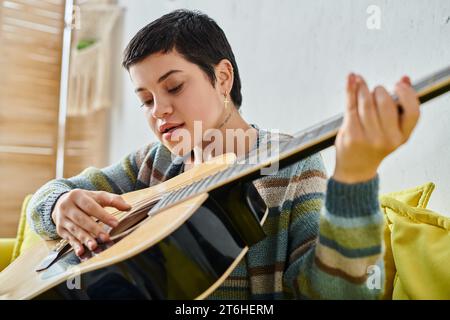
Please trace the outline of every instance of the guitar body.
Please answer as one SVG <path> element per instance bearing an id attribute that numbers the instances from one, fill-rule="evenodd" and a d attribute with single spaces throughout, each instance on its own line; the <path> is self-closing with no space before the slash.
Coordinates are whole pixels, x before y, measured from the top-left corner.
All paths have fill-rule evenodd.
<path id="1" fill-rule="evenodd" d="M 40 262 L 48 256 L 57 241 L 43 241 L 25 252 L 0 274 L 0 298 L 6 299 L 202 299 L 212 293 L 226 278 L 242 259 L 250 245 L 262 239 L 264 235 L 261 226 L 267 212 L 264 204 L 252 184 L 227 185 L 210 193 L 203 193 L 173 206 L 153 216 L 147 216 L 136 225 L 131 232 L 120 234 L 110 243 L 100 244 L 94 252 L 88 252 L 81 260 L 70 249 L 48 268 L 40 272 L 34 271 Z M 144 199 L 155 198 L 166 192 L 183 186 L 227 166 L 227 161 L 203 164 L 156 186 L 124 194 L 125 200 L 131 203 Z"/>

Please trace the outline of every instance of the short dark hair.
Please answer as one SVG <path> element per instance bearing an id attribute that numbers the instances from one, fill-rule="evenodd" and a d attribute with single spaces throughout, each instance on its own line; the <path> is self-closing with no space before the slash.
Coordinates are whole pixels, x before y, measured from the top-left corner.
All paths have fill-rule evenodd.
<path id="1" fill-rule="evenodd" d="M 165 53 L 169 52 L 175 48 L 186 60 L 199 66 L 209 78 L 214 88 L 217 79 L 215 78 L 214 67 L 223 59 L 228 59 L 232 65 L 234 73 L 234 80 L 230 95 L 233 102 L 238 110 L 242 103 L 241 84 L 238 69 L 231 47 L 223 31 L 214 20 L 205 14 L 198 11 L 194 11 L 183 9 L 179 9 L 166 14 L 142 28 L 131 40 L 125 49 L 122 64 L 128 71 L 130 66 L 144 59 L 151 54 L 161 52 Z"/>

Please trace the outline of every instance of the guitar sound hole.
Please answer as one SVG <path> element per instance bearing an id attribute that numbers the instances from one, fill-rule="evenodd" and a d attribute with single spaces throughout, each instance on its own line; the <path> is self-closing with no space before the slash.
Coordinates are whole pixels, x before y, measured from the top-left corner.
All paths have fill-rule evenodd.
<path id="1" fill-rule="evenodd" d="M 141 222 L 147 218 L 148 218 L 148 213 L 151 208 L 156 204 L 156 202 L 152 202 L 151 206 L 147 206 L 138 210 L 130 212 L 130 214 L 126 216 L 126 217 L 119 221 L 119 223 L 117 227 L 111 229 L 110 233 L 109 233 L 111 237 L 115 237 L 119 236 L 123 233 L 132 228 L 136 226 Z"/>

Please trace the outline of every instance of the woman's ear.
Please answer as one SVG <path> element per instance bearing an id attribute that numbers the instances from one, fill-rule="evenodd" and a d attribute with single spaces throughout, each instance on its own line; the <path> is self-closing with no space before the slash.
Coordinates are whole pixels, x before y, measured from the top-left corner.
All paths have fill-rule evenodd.
<path id="1" fill-rule="evenodd" d="M 216 78 L 217 80 L 218 88 L 221 92 L 221 94 L 225 93 L 225 92 L 229 94 L 233 86 L 234 74 L 233 68 L 231 62 L 227 59 L 222 59 L 215 67 Z"/>

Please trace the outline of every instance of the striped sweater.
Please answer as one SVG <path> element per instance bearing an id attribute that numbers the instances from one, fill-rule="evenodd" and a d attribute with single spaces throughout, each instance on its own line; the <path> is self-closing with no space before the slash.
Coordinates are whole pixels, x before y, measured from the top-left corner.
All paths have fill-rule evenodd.
<path id="1" fill-rule="evenodd" d="M 214 299 L 288 299 L 292 298 L 321 299 L 378 299 L 382 293 L 384 278 L 382 231 L 383 222 L 378 203 L 378 176 L 367 182 L 355 184 L 344 184 L 327 177 L 321 157 L 318 153 L 278 171 L 275 175 L 265 176 L 252 182 L 270 209 L 263 228 L 267 236 L 249 249 L 245 257 L 224 282 L 209 298 Z M 184 164 L 179 158 L 172 161 L 170 150 L 156 141 L 127 156 L 118 163 L 102 169 L 89 168 L 73 178 L 52 180 L 40 188 L 33 196 L 27 210 L 28 220 L 35 232 L 45 239 L 54 239 L 58 238 L 51 214 L 55 203 L 62 194 L 75 188 L 106 191 L 121 194 L 155 185 L 183 172 Z M 267 131 L 258 130 L 258 142 L 267 139 Z M 378 271 L 373 273 L 379 279 L 371 279 L 373 270 Z"/>

